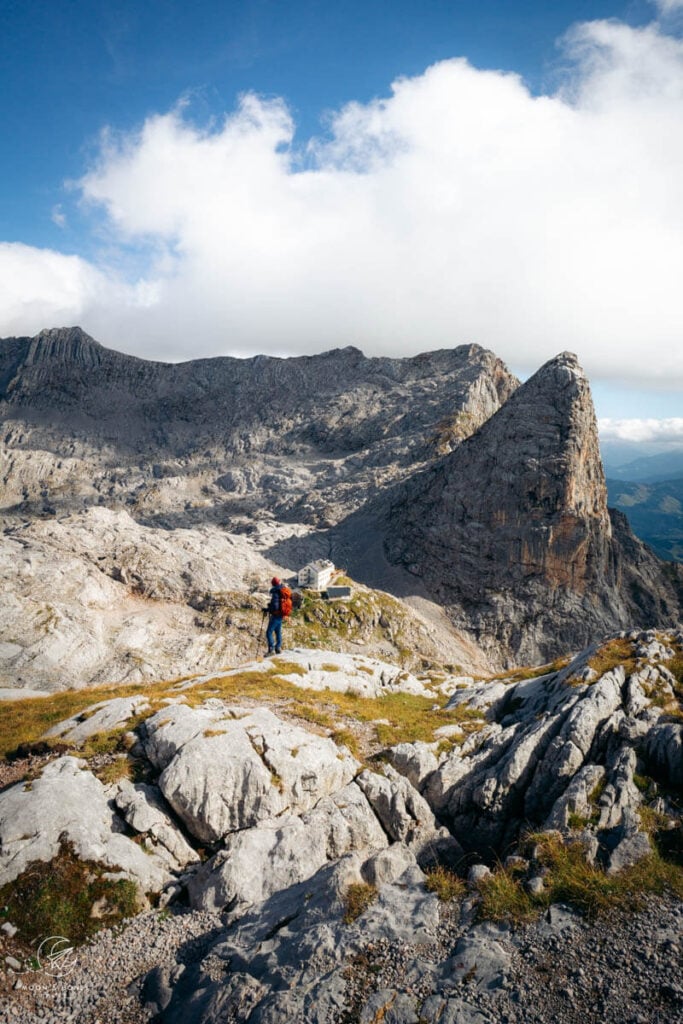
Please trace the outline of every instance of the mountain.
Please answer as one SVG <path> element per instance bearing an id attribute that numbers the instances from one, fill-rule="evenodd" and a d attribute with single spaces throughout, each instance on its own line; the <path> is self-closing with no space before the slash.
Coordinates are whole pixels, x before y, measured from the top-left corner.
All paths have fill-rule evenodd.
<path id="1" fill-rule="evenodd" d="M 608 512 L 606 487 L 599 452 L 597 426 L 588 382 L 574 355 L 565 352 L 540 368 L 483 426 L 456 449 L 394 490 L 383 513 L 385 545 L 390 561 L 399 562 L 424 581 L 431 596 L 446 608 L 455 623 L 466 623 L 486 650 L 508 650 L 514 659 L 531 662 L 556 656 L 563 649 L 586 643 L 592 634 L 638 623 L 675 622 L 680 614 L 678 589 L 653 553 L 633 536 L 623 515 Z"/>
<path id="2" fill-rule="evenodd" d="M 13 596 L 0 613 L 5 638 L 2 679 L 63 687 L 65 657 L 87 681 L 155 675 L 151 647 L 162 664 L 213 670 L 222 658 L 244 656 L 259 624 L 241 622 L 239 597 L 251 591 L 253 576 L 292 575 L 311 558 L 330 557 L 362 584 L 394 595 L 417 616 L 414 629 L 391 626 L 391 648 L 420 661 L 440 649 L 443 660 L 473 670 L 551 657 L 584 644 L 598 632 L 639 624 L 666 625 L 678 619 L 680 578 L 632 535 L 623 516 L 609 512 L 590 388 L 574 356 L 564 353 L 521 386 L 496 356 L 472 344 L 403 359 L 367 358 L 354 347 L 300 358 L 207 359 L 178 364 L 153 363 L 106 349 L 76 327 L 0 342 L 1 510 L 5 535 L 0 557 L 3 586 Z M 405 638 L 419 636 L 431 628 L 435 640 L 415 647 Z M 63 584 L 50 588 L 50 563 Z"/>
<path id="3" fill-rule="evenodd" d="M 472 432 L 506 400 L 518 383 L 497 357 L 476 346 L 462 346 L 405 359 L 367 358 L 355 348 L 290 359 L 259 356 L 250 359 L 218 358 L 175 364 L 154 363 L 105 349 L 78 328 L 42 331 L 37 337 L 0 341 L 0 415 L 4 422 L 4 507 L 35 513 L 46 507 L 59 512 L 94 504 L 125 505 L 136 517 L 165 526 L 188 526 L 209 520 L 222 523 L 244 514 L 248 526 L 258 510 L 306 522 L 331 523 L 359 506 L 367 496 L 428 461 Z"/>
<path id="4" fill-rule="evenodd" d="M 623 512 L 634 532 L 662 559 L 683 561 L 683 478 L 649 483 L 635 481 L 607 480 L 608 493 L 610 504 Z"/>
<path id="5" fill-rule="evenodd" d="M 0 342 L 0 485 L 0 581 L 9 598 L 0 609 L 0 685 L 55 689 L 103 681 L 159 677 L 167 672 L 208 671 L 249 656 L 258 645 L 262 591 L 273 574 L 291 576 L 311 558 L 329 556 L 328 528 L 465 437 L 498 408 L 519 383 L 496 357 L 474 345 L 405 359 L 368 359 L 352 347 L 312 357 L 197 360 L 179 365 L 151 363 L 104 348 L 77 328 L 45 331 L 35 337 Z M 359 591 L 349 621 L 326 642 L 380 654 L 457 663 L 478 673 L 490 667 L 485 656 L 424 598 L 416 610 Z M 312 622 L 289 639 L 313 637 Z"/>
<path id="6" fill-rule="evenodd" d="M 658 453 L 627 460 L 604 458 L 605 471 L 610 479 L 634 482 L 652 483 L 656 482 L 683 478 L 683 450 L 677 449 L 672 451 Z"/>

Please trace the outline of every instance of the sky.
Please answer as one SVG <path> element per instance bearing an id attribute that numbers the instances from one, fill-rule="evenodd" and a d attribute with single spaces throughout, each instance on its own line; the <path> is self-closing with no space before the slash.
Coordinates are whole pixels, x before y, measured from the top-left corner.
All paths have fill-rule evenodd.
<path id="1" fill-rule="evenodd" d="M 399 356 L 474 342 L 492 350 L 523 378 L 565 348 L 577 353 L 591 380 L 604 438 L 665 446 L 683 442 L 683 0 L 518 0 L 279 0 L 0 0 L 0 138 L 0 336 L 35 334 L 43 328 L 78 324 L 104 345 L 147 358 L 174 361 L 202 356 L 311 353 L 353 344 L 369 355 Z"/>

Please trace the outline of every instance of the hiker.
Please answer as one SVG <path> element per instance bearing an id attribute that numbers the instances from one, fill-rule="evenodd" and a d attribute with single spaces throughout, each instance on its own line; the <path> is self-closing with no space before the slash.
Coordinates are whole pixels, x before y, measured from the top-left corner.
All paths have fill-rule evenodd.
<path id="1" fill-rule="evenodd" d="M 267 655 L 281 653 L 282 643 L 282 620 L 292 612 L 292 597 L 291 590 L 276 577 L 271 580 L 270 600 L 268 606 L 264 609 L 264 613 L 268 612 L 269 618 L 266 634 L 266 638 L 268 645 Z"/>

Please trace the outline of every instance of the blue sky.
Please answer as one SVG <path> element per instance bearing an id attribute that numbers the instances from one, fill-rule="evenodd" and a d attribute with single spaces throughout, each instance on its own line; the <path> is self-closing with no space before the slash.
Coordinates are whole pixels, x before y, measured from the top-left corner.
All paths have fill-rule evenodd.
<path id="1" fill-rule="evenodd" d="M 490 347 L 523 375 L 563 348 L 574 348 L 592 377 L 599 412 L 614 419 L 680 417 L 683 327 L 681 209 L 683 98 L 682 0 L 551 3 L 540 0 L 393 0 L 389 2 L 174 2 L 170 0 L 1 0 L 0 60 L 2 160 L 0 176 L 0 336 L 77 322 L 105 344 L 151 358 L 180 359 L 200 355 L 314 351 L 352 342 L 369 354 L 402 354 L 471 341 Z"/>

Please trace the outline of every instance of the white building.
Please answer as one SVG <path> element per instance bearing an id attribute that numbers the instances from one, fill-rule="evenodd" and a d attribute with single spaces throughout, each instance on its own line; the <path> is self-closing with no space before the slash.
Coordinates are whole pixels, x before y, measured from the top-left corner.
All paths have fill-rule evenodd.
<path id="1" fill-rule="evenodd" d="M 335 571 L 335 567 L 333 563 L 328 560 L 321 559 L 310 563 L 299 570 L 297 577 L 298 586 L 319 590 L 324 590 L 330 582 Z"/>

